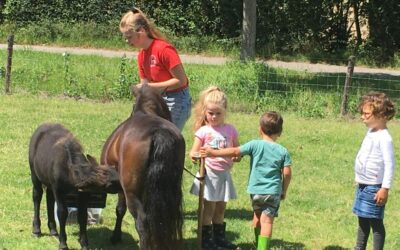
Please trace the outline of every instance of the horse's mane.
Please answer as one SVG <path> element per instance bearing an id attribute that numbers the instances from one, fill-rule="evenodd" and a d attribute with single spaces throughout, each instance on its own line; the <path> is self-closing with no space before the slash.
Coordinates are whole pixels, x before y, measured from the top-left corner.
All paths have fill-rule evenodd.
<path id="1" fill-rule="evenodd" d="M 72 162 L 81 162 L 86 160 L 84 154 L 84 150 L 78 139 L 71 134 L 69 134 L 69 136 L 61 139 L 63 139 L 64 140 L 59 140 L 58 143 L 62 143 L 67 153 L 71 159 Z"/>
<path id="2" fill-rule="evenodd" d="M 89 159 L 90 156 L 85 156 L 83 147 L 77 139 L 72 135 L 66 139 L 64 146 L 66 152 L 71 161 L 72 164 L 76 164 L 75 166 L 79 168 L 71 169 L 71 176 L 76 188 L 83 188 L 95 184 L 102 186 L 106 184 L 107 180 L 107 167 L 98 164 L 95 159 Z"/>
<path id="3" fill-rule="evenodd" d="M 140 88 L 133 87 L 133 92 L 136 98 L 136 102 L 134 106 L 132 115 L 137 112 L 141 112 L 147 114 L 153 114 L 161 117 L 167 120 L 171 121 L 171 115 L 167 105 L 159 92 L 146 84 L 145 84 Z"/>

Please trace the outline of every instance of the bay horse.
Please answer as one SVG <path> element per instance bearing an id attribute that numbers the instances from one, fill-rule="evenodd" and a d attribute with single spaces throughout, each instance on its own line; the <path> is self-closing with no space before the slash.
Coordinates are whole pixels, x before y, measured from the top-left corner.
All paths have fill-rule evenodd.
<path id="1" fill-rule="evenodd" d="M 134 87 L 134 94 L 137 99 L 130 117 L 120 124 L 112 133 L 104 144 L 101 157 L 101 164 L 114 165 L 118 170 L 123 191 L 118 194 L 118 203 L 116 209 L 116 222 L 111 241 L 115 243 L 121 240 L 121 228 L 122 220 L 127 208 L 135 219 L 135 226 L 139 236 L 139 243 L 140 249 L 151 250 L 166 249 L 177 250 L 183 248 L 182 230 L 183 220 L 182 197 L 182 177 L 185 155 L 185 141 L 180 131 L 171 121 L 170 111 L 159 92 L 144 84 L 140 89 Z"/>
<path id="2" fill-rule="evenodd" d="M 43 185 L 46 186 L 46 192 L 48 227 L 50 231 L 50 235 L 58 236 L 54 213 L 54 202 L 57 202 L 57 215 L 59 219 L 60 232 L 59 237 L 59 249 L 68 249 L 65 227 L 68 214 L 67 205 L 67 194 L 77 194 L 78 220 L 80 228 L 79 237 L 79 241 L 82 249 L 88 249 L 88 241 L 86 232 L 87 220 L 87 205 L 89 194 L 88 192 L 105 192 L 116 193 L 121 189 L 118 174 L 114 167 L 100 166 L 94 157 L 83 154 L 83 149 L 78 140 L 62 124 L 44 123 L 36 129 L 31 138 L 29 146 L 29 162 L 33 186 L 33 190 L 32 194 L 34 207 L 34 214 L 32 226 L 32 232 L 34 236 L 41 236 L 40 204 L 43 193 Z"/>

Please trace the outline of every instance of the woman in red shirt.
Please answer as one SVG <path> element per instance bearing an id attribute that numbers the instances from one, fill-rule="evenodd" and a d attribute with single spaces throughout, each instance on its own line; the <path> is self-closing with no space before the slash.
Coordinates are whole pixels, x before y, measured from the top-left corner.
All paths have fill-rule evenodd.
<path id="1" fill-rule="evenodd" d="M 132 46 L 140 49 L 138 56 L 138 66 L 140 79 L 139 87 L 143 84 L 147 84 L 152 87 L 160 90 L 171 112 L 172 121 L 181 131 L 187 119 L 189 118 L 191 109 L 191 98 L 188 87 L 189 82 L 179 56 L 174 46 L 169 43 L 165 37 L 146 16 L 143 12 L 136 8 L 126 13 L 122 18 L 120 22 L 120 30 L 123 34 L 127 42 Z"/>

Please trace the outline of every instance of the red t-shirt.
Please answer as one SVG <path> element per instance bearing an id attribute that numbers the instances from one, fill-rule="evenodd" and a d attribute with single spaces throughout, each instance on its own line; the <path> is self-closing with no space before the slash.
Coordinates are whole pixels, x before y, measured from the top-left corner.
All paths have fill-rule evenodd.
<path id="1" fill-rule="evenodd" d="M 151 82 L 159 82 L 168 80 L 172 78 L 172 76 L 169 71 L 170 70 L 181 63 L 180 58 L 175 48 L 170 44 L 165 41 L 157 39 L 154 39 L 152 43 L 149 48 L 145 50 L 141 49 L 138 55 L 138 62 L 139 74 L 141 78 L 147 78 Z"/>

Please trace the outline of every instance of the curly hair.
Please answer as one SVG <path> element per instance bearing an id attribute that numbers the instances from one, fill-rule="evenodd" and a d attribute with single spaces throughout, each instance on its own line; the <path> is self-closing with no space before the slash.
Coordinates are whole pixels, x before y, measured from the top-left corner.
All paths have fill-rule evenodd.
<path id="1" fill-rule="evenodd" d="M 372 115 L 378 118 L 384 118 L 387 120 L 391 120 L 394 116 L 396 112 L 394 103 L 393 103 L 385 93 L 381 92 L 369 92 L 369 93 L 361 97 L 361 99 L 360 103 L 358 107 L 359 112 L 362 114 L 364 105 L 367 105 L 372 108 Z"/>

